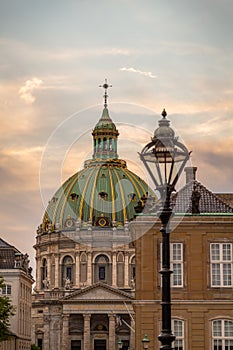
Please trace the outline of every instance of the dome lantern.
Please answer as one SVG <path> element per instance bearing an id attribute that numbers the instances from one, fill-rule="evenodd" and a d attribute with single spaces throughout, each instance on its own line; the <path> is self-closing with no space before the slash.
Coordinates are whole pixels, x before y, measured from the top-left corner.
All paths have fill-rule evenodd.
<path id="1" fill-rule="evenodd" d="M 94 146 L 93 159 L 118 159 L 117 148 L 117 141 L 119 134 L 118 130 L 117 130 L 115 125 L 109 115 L 109 112 L 107 106 L 107 101 L 108 97 L 107 93 L 107 89 L 112 86 L 107 84 L 107 79 L 105 79 L 105 83 L 99 86 L 105 88 L 104 99 L 104 107 L 101 118 L 96 125 L 92 133 Z"/>

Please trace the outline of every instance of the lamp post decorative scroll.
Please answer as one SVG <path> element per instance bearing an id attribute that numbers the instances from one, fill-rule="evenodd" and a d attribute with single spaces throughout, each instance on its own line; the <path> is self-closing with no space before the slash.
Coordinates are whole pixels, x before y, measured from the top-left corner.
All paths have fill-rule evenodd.
<path id="1" fill-rule="evenodd" d="M 170 202 L 171 194 L 175 189 L 178 180 L 190 156 L 191 152 L 188 151 L 184 144 L 181 143 L 175 135 L 174 131 L 170 126 L 170 121 L 166 118 L 167 114 L 164 108 L 162 115 L 163 119 L 159 120 L 159 127 L 155 130 L 154 135 L 150 142 L 145 146 L 139 155 L 158 191 L 160 192 L 161 200 L 161 207 L 158 214 L 162 224 L 160 231 L 162 235 L 162 269 L 160 272 L 162 276 L 162 329 L 160 334 L 158 337 L 162 345 L 159 349 L 164 350 L 172 350 L 172 342 L 176 339 L 171 330 L 171 294 L 170 277 L 172 272 L 170 269 L 170 231 L 169 222 L 172 215 L 172 210 L 170 206 Z"/>

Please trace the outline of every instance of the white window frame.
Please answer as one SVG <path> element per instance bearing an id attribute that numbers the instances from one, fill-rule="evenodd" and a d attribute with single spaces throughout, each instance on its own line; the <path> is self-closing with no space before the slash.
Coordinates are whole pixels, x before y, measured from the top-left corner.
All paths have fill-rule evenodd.
<path id="1" fill-rule="evenodd" d="M 233 346 L 233 320 L 223 319 L 219 319 L 217 320 L 213 320 L 212 323 L 212 350 L 227 349 L 231 349 Z M 216 325 L 216 328 L 213 327 Z M 230 329 L 229 327 L 231 327 L 231 331 Z"/>
<path id="2" fill-rule="evenodd" d="M 170 268 L 173 272 L 171 275 L 171 287 L 176 288 L 183 288 L 184 284 L 184 276 L 183 269 L 184 261 L 183 256 L 184 244 L 181 242 L 173 242 L 171 243 L 170 244 Z M 174 269 L 177 267 L 175 266 L 179 266 L 180 270 L 180 282 L 179 284 L 175 284 L 174 281 L 176 276 L 174 272 Z M 180 247 L 180 256 L 175 256 L 174 247 L 179 245 Z M 160 263 L 162 269 L 162 242 L 160 245 Z"/>
<path id="3" fill-rule="evenodd" d="M 224 288 L 228 288 L 232 287 L 232 270 L 233 272 L 232 265 L 232 243 L 228 242 L 218 243 L 220 242 L 213 242 L 215 243 L 210 243 L 210 265 L 211 283 L 211 287 L 216 288 L 220 287 Z M 225 253 L 223 252 L 228 250 L 227 246 L 231 247 L 230 248 L 229 253 L 230 253 L 230 257 L 228 258 Z M 216 248 L 214 251 L 214 247 L 218 248 L 219 253 L 218 253 Z M 226 269 L 228 270 L 228 274 L 226 274 Z"/>
<path id="4" fill-rule="evenodd" d="M 2 295 L 7 296 L 8 295 L 12 295 L 12 288 L 11 284 L 5 284 L 5 285 L 2 289 Z"/>
<path id="5" fill-rule="evenodd" d="M 171 276 L 171 286 L 177 288 L 182 288 L 183 286 L 183 278 L 184 280 L 183 271 L 183 243 L 179 242 L 175 242 L 170 244 L 170 261 L 171 269 L 173 272 L 173 274 Z M 175 268 L 175 266 L 179 266 L 180 270 L 180 283 L 176 284 L 175 283 L 175 278 L 176 276 L 174 272 Z M 176 246 L 180 246 L 180 255 L 179 257 L 174 255 L 174 249 L 172 249 Z"/>
<path id="6" fill-rule="evenodd" d="M 174 342 L 173 343 L 173 349 L 176 350 L 185 350 L 184 333 L 184 321 L 179 319 L 172 319 L 172 329 L 174 334 L 176 338 Z M 179 324 L 179 332 L 176 331 L 176 323 Z"/>

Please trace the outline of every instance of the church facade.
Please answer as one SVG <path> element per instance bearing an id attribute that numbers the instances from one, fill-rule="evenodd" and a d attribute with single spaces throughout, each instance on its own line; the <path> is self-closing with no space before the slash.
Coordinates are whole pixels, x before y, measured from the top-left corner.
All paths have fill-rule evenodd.
<path id="1" fill-rule="evenodd" d="M 118 131 L 110 117 L 107 105 L 107 83 L 103 86 L 105 90 L 103 113 L 92 133 L 93 139 L 93 157 L 85 162 L 84 169 L 75 174 L 62 185 L 50 200 L 41 225 L 38 227 L 35 246 L 36 252 L 36 285 L 33 296 L 32 311 L 32 342 L 44 350 L 56 349 L 69 350 L 87 350 L 91 349 L 100 350 L 116 349 L 120 343 L 124 350 L 135 349 L 135 335 L 134 312 L 132 304 L 135 293 L 135 250 L 130 231 L 129 226 L 135 215 L 135 207 L 138 202 L 142 203 L 148 195 L 148 186 L 142 179 L 128 169 L 125 161 L 118 158 L 117 149 Z"/>

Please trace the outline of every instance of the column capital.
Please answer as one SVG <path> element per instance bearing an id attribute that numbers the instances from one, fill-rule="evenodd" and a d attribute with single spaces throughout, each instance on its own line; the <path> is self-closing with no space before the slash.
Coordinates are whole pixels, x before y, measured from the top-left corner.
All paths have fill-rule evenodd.
<path id="1" fill-rule="evenodd" d="M 64 314 L 63 313 L 62 318 L 64 321 L 69 320 L 70 314 Z"/>
<path id="2" fill-rule="evenodd" d="M 108 314 L 109 319 L 112 319 L 110 320 L 114 319 L 115 321 L 115 315 L 113 314 Z"/>
<path id="3" fill-rule="evenodd" d="M 84 319 L 88 320 L 89 319 L 91 318 L 91 314 L 89 313 L 84 313 L 83 315 Z"/>

